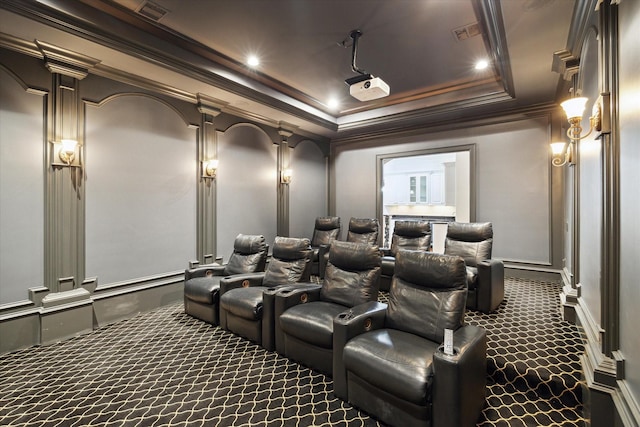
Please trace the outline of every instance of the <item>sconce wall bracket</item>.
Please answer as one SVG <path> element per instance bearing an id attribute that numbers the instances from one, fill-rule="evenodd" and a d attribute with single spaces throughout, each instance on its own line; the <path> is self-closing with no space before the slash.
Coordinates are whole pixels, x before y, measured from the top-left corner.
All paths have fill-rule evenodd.
<path id="1" fill-rule="evenodd" d="M 592 117 L 594 117 L 594 128 L 598 133 L 602 134 L 606 134 L 611 133 L 611 124 L 610 101 L 610 95 L 607 91 L 607 93 L 601 93 L 593 106 Z"/>
<path id="2" fill-rule="evenodd" d="M 202 175 L 201 173 L 202 178 L 207 179 L 216 179 L 217 173 L 218 161 L 214 159 L 210 159 L 212 160 L 203 161 L 201 165 Z"/>

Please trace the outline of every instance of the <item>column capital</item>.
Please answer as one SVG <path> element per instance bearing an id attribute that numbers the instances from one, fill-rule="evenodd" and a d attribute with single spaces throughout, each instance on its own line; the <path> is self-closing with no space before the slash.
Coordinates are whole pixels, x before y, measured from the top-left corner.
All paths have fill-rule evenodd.
<path id="1" fill-rule="evenodd" d="M 572 53 L 565 49 L 565 50 L 558 51 L 553 54 L 552 70 L 562 75 L 564 80 L 571 81 L 573 76 L 579 72 L 580 59 L 575 57 Z"/>
<path id="2" fill-rule="evenodd" d="M 62 48 L 56 46 L 39 40 L 35 40 L 36 45 L 42 54 L 44 59 L 46 68 L 52 73 L 56 73 L 82 80 L 88 75 L 89 70 L 93 68 L 101 62 L 100 60 Z"/>
<path id="3" fill-rule="evenodd" d="M 228 103 L 198 92 L 197 97 L 197 107 L 199 112 L 205 114 L 210 115 L 216 117 L 221 113 L 223 108 L 228 105 Z"/>
<path id="4" fill-rule="evenodd" d="M 278 134 L 283 137 L 283 140 L 285 140 L 293 135 L 298 127 L 294 125 L 281 121 L 279 123 Z"/>

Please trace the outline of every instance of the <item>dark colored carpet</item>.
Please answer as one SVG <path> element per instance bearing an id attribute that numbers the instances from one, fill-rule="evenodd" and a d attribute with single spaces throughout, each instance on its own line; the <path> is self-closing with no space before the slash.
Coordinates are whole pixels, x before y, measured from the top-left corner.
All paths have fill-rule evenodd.
<path id="1" fill-rule="evenodd" d="M 185 315 L 182 304 L 157 309 L 61 343 L 22 350 L 0 357 L 0 425 L 7 426 L 349 426 L 381 426 L 378 422 L 333 396 L 331 380 L 239 337 Z M 583 426 L 579 355 L 584 350 L 578 328 L 560 319 L 559 283 L 507 278 L 505 301 L 495 314 L 467 313 L 467 322 L 487 328 L 489 340 L 487 404 L 478 422 L 478 426 Z"/>

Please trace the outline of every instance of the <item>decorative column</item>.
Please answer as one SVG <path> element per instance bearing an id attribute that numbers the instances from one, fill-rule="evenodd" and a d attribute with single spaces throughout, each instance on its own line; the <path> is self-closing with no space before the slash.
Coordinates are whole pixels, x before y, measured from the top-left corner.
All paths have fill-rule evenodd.
<path id="1" fill-rule="evenodd" d="M 579 146 L 580 142 L 578 139 L 575 143 L 575 148 L 573 152 L 573 161 L 566 170 L 564 179 L 568 179 L 568 174 L 572 174 L 572 185 L 571 190 L 572 204 L 571 221 L 572 225 L 571 248 L 571 257 L 570 274 L 568 278 L 568 286 L 564 286 L 561 296 L 563 303 L 563 317 L 575 324 L 576 320 L 575 307 L 577 306 L 580 295 L 580 280 L 579 273 L 580 269 L 579 250 L 580 228 L 579 214 L 580 194 L 580 151 Z M 561 74 L 564 80 L 572 82 L 571 90 L 574 91 L 578 83 L 577 79 L 580 65 L 580 59 L 575 57 L 566 50 L 554 52 L 553 65 L 553 70 Z"/>
<path id="2" fill-rule="evenodd" d="M 98 64 L 98 60 L 74 53 L 40 41 L 35 41 L 44 58 L 45 65 L 52 74 L 52 93 L 48 115 L 48 138 L 50 142 L 46 155 L 48 167 L 45 198 L 46 213 L 45 234 L 45 284 L 51 292 L 65 292 L 79 289 L 84 279 L 84 206 L 82 120 L 78 87 L 80 80 L 87 76 L 88 70 Z M 76 141 L 77 145 L 64 146 L 62 141 Z"/>
<path id="3" fill-rule="evenodd" d="M 198 262 L 208 264 L 215 261 L 217 252 L 216 243 L 216 179 L 218 163 L 217 154 L 217 132 L 214 126 L 214 120 L 221 112 L 222 104 L 214 99 L 198 93 L 198 109 L 201 114 L 201 125 L 199 134 L 198 155 L 198 181 L 197 210 L 198 214 L 197 223 L 197 252 Z"/>
<path id="4" fill-rule="evenodd" d="M 52 74 L 52 89 L 47 120 L 47 136 L 50 143 L 46 155 L 47 164 L 45 202 L 45 285 L 50 291 L 42 300 L 41 323 L 41 343 L 54 341 L 93 329 L 93 313 L 89 291 L 82 287 L 85 277 L 85 202 L 83 156 L 83 119 L 79 91 L 79 82 L 88 75 L 88 71 L 101 61 L 42 42 L 35 41 L 43 57 L 45 66 Z"/>
<path id="5" fill-rule="evenodd" d="M 289 236 L 289 186 L 293 178 L 291 174 L 292 171 L 290 161 L 290 148 L 288 144 L 288 138 L 293 135 L 293 130 L 290 128 L 281 127 L 277 130 L 282 139 L 278 147 L 277 170 L 278 170 L 277 199 L 277 236 Z"/>

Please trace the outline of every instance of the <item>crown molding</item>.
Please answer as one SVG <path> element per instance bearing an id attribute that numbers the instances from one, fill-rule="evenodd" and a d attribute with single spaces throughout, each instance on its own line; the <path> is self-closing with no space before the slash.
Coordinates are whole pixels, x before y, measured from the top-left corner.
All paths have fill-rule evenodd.
<path id="1" fill-rule="evenodd" d="M 52 0 L 49 6 L 38 2 L 15 0 L 3 0 L 0 7 L 25 17 L 115 50 L 144 61 L 173 71 L 223 90 L 288 114 L 332 132 L 337 130 L 335 118 L 288 94 L 292 91 L 278 87 L 276 90 L 264 83 L 264 78 L 252 80 L 230 67 L 230 60 L 222 58 L 220 54 L 196 42 L 160 29 L 120 10 L 118 17 L 126 20 L 117 19 L 97 9 L 77 1 Z M 107 28 L 118 27 L 118 33 L 112 33 Z"/>

